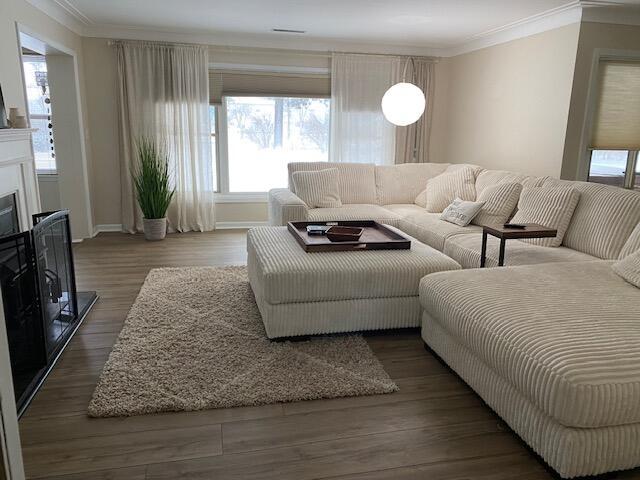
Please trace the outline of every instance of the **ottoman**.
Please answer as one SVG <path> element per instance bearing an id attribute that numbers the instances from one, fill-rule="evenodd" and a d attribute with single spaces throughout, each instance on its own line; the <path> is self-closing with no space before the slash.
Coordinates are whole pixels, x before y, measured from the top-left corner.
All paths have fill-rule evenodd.
<path id="1" fill-rule="evenodd" d="M 269 339 L 293 336 L 410 327 L 419 327 L 421 317 L 421 308 L 418 295 L 420 279 L 426 275 L 435 272 L 461 269 L 460 265 L 442 253 L 410 237 L 412 243 L 410 250 L 387 250 L 344 252 L 322 252 L 308 253 L 303 250 L 286 227 L 259 227 L 248 230 L 247 239 L 249 280 Z"/>

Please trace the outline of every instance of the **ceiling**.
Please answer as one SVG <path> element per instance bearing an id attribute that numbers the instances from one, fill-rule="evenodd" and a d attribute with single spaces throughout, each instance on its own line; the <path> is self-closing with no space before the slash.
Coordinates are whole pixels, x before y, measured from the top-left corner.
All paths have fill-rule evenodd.
<path id="1" fill-rule="evenodd" d="M 542 21 L 585 4 L 638 3 L 639 0 L 448 0 L 170 0 L 30 0 L 33 4 L 48 1 L 74 17 L 88 35 L 107 36 L 108 32 L 139 31 L 215 36 L 232 44 L 244 39 L 255 46 L 274 46 L 289 43 L 304 45 L 314 41 L 335 44 L 365 45 L 369 44 L 405 46 L 438 49 L 448 49 L 521 24 Z M 273 28 L 303 30 L 305 34 L 275 33 Z M 565 19 L 565 24 L 580 20 L 576 19 Z"/>

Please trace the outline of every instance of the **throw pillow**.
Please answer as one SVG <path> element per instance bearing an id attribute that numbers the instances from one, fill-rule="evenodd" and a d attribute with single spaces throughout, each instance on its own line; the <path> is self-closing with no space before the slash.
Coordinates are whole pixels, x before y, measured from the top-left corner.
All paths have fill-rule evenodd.
<path id="1" fill-rule="evenodd" d="M 467 226 L 480 211 L 483 208 L 484 202 L 480 202 L 464 201 L 457 197 L 443 212 L 439 219 L 461 226 Z"/>
<path id="2" fill-rule="evenodd" d="M 337 168 L 330 168 L 328 169 L 313 171 L 298 171 L 293 173 L 292 178 L 295 187 L 296 195 L 311 208 L 333 208 L 342 206 L 339 190 L 339 173 Z"/>
<path id="3" fill-rule="evenodd" d="M 425 189 L 415 198 L 414 203 L 419 206 L 423 208 L 426 208 L 426 197 L 427 197 L 426 193 L 426 189 Z"/>
<path id="4" fill-rule="evenodd" d="M 456 198 L 467 201 L 471 201 L 475 200 L 475 174 L 473 168 L 466 166 L 465 167 L 446 172 L 427 181 L 425 209 L 429 212 L 440 213 Z"/>
<path id="5" fill-rule="evenodd" d="M 511 223 L 533 223 L 557 230 L 557 236 L 553 238 L 524 239 L 520 241 L 550 247 L 559 247 L 561 244 L 579 199 L 579 193 L 576 189 L 569 187 L 547 188 L 535 187 L 523 189 L 518 204 L 518 210 L 512 219 Z"/>
<path id="6" fill-rule="evenodd" d="M 474 218 L 472 223 L 480 226 L 489 225 L 501 225 L 507 222 L 518 204 L 519 199 L 523 188 L 520 183 L 502 183 L 485 188 L 477 199 L 478 203 L 483 201 L 484 205 L 476 217 Z"/>
<path id="7" fill-rule="evenodd" d="M 636 287 L 640 288 L 640 249 L 612 265 L 613 271 L 625 280 Z"/>

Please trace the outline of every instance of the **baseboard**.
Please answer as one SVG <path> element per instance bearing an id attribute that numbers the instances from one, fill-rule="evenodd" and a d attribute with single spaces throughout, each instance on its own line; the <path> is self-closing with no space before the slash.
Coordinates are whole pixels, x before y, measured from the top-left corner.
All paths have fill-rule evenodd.
<path id="1" fill-rule="evenodd" d="M 94 226 L 94 230 L 93 234 L 94 238 L 97 234 L 104 232 L 122 232 L 122 224 L 99 224 Z"/>
<path id="2" fill-rule="evenodd" d="M 269 223 L 266 221 L 254 221 L 250 222 L 242 221 L 237 222 L 234 221 L 230 222 L 216 222 L 215 227 L 217 229 L 247 229 L 255 227 L 263 226 L 267 226 Z"/>

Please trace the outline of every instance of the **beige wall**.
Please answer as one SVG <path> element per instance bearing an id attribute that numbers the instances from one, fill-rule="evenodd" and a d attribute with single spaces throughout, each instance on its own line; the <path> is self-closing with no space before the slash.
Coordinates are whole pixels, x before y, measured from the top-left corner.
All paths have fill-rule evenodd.
<path id="1" fill-rule="evenodd" d="M 596 49 L 606 49 L 632 51 L 640 54 L 640 26 L 634 26 L 585 22 L 581 24 L 570 105 L 569 121 L 567 127 L 562 168 L 562 178 L 574 180 L 586 180 L 588 172 L 588 162 L 585 147 L 582 141 L 583 136 L 588 143 L 590 133 L 585 122 L 588 109 L 590 78 Z M 597 88 L 594 82 L 593 88 Z"/>
<path id="2" fill-rule="evenodd" d="M 560 176 L 579 27 L 577 23 L 546 32 L 442 60 L 438 65 L 439 73 L 436 85 L 432 152 L 433 160 L 454 163 L 475 163 L 487 168 L 512 170 L 530 174 Z"/>

